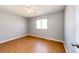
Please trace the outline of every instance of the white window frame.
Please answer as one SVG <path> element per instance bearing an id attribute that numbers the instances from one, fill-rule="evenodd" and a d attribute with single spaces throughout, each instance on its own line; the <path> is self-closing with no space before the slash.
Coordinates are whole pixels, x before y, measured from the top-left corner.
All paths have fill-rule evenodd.
<path id="1" fill-rule="evenodd" d="M 36 20 L 36 29 L 47 29 L 47 19 L 39 19 L 41 20 Z"/>

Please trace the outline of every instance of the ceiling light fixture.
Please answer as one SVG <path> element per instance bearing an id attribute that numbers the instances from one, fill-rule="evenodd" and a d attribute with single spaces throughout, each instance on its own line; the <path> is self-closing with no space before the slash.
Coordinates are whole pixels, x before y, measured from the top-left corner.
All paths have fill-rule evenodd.
<path id="1" fill-rule="evenodd" d="M 34 11 L 35 10 L 31 7 L 33 6 L 25 6 L 25 11 L 28 13 L 33 13 Z"/>

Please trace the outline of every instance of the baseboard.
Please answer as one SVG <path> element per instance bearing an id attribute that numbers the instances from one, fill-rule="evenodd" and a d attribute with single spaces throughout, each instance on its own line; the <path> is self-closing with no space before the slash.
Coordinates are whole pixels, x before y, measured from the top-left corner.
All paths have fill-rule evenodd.
<path id="1" fill-rule="evenodd" d="M 0 42 L 1 43 L 3 43 L 13 40 L 20 38 L 27 36 L 28 35 L 25 35 L 21 36 L 13 38 L 7 39 L 3 41 Z"/>
<path id="2" fill-rule="evenodd" d="M 62 43 L 64 44 L 64 47 L 67 54 L 68 52 L 68 50 L 65 44 L 66 43 Z"/>
<path id="3" fill-rule="evenodd" d="M 44 38 L 44 39 L 56 41 L 64 43 L 64 41 L 54 39 L 42 37 L 34 35 L 30 35 L 29 34 L 25 35 L 13 38 L 8 39 L 0 42 L 1 43 L 2 43 L 13 40 L 24 37 L 25 36 L 29 36 L 27 35 L 32 36 L 40 38 Z"/>
<path id="4" fill-rule="evenodd" d="M 40 38 L 45 38 L 43 39 L 51 40 L 63 43 L 67 54 L 67 52 L 68 52 L 66 47 L 64 43 L 64 41 L 52 39 L 50 38 L 41 37 L 39 36 L 33 35 L 27 34 L 29 35 L 25 35 L 13 38 L 5 40 L 6 41 L 1 41 L 0 43 L 8 42 L 9 41 L 14 40 L 20 38 L 27 36 L 32 36 Z"/>
<path id="5" fill-rule="evenodd" d="M 60 40 L 53 39 L 49 38 L 42 37 L 34 35 L 27 34 L 29 35 L 27 36 L 32 36 L 45 39 L 50 40 L 51 40 L 64 43 L 64 41 Z"/>

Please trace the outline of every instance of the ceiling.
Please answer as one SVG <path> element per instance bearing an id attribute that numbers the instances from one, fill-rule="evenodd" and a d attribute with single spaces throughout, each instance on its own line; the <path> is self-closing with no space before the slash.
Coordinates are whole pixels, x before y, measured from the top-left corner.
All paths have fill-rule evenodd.
<path id="1" fill-rule="evenodd" d="M 0 5 L 0 10 L 4 11 L 15 14 L 26 17 L 32 17 L 39 16 L 51 13 L 59 11 L 64 10 L 64 6 L 62 5 L 31 5 L 35 12 L 36 13 L 28 13 L 30 14 L 26 13 L 25 6 L 23 5 L 2 5 L 1 7 Z"/>

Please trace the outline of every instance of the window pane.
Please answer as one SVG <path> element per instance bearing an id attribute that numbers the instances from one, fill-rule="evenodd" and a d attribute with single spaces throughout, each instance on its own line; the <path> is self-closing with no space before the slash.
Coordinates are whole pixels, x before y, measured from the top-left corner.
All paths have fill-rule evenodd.
<path id="1" fill-rule="evenodd" d="M 47 19 L 42 19 L 42 29 L 47 29 Z"/>
<path id="2" fill-rule="evenodd" d="M 41 29 L 41 20 L 36 20 L 36 27 L 37 29 Z"/>

